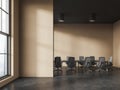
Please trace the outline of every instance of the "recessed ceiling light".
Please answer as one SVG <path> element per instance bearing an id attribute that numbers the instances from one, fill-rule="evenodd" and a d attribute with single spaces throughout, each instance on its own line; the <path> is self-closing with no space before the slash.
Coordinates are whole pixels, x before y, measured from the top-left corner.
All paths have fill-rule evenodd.
<path id="1" fill-rule="evenodd" d="M 58 19 L 58 22 L 64 22 L 64 13 L 60 13 L 60 15 Z"/>
<path id="2" fill-rule="evenodd" d="M 89 22 L 93 23 L 94 22 L 96 21 L 96 13 L 92 13 L 90 17 L 89 18 Z"/>
<path id="3" fill-rule="evenodd" d="M 62 23 L 63 22 L 65 21 L 63 20 L 59 19 L 61 20 L 57 20 Z"/>
<path id="4" fill-rule="evenodd" d="M 97 20 L 90 19 L 89 22 L 93 23 L 94 22 Z"/>

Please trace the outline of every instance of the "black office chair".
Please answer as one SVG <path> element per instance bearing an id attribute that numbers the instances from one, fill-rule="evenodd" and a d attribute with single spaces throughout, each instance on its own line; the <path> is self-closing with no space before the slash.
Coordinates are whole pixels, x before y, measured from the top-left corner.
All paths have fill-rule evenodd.
<path id="1" fill-rule="evenodd" d="M 79 58 L 79 62 L 77 62 L 81 65 L 84 65 L 85 59 L 84 61 L 84 56 L 80 56 Z"/>
<path id="2" fill-rule="evenodd" d="M 108 61 L 107 66 L 108 71 L 112 71 L 113 69 L 112 56 L 111 56 Z"/>
<path id="3" fill-rule="evenodd" d="M 84 67 L 84 71 L 92 71 L 92 61 L 90 57 L 86 57 L 85 60 Z"/>
<path id="4" fill-rule="evenodd" d="M 101 71 L 106 71 L 106 66 L 105 57 L 99 57 L 99 61 L 97 65 L 99 73 Z"/>
<path id="5" fill-rule="evenodd" d="M 82 71 L 83 70 L 83 66 L 85 61 L 84 56 L 79 56 L 78 67 L 78 71 Z M 80 66 L 79 67 L 79 65 L 80 65 Z"/>
<path id="6" fill-rule="evenodd" d="M 54 63 L 54 67 L 55 69 L 53 70 L 58 71 L 62 71 L 62 64 L 61 57 L 55 57 Z"/>
<path id="7" fill-rule="evenodd" d="M 67 62 L 66 62 L 68 69 L 69 70 L 77 72 L 76 71 L 76 64 L 75 57 L 67 57 Z"/>
<path id="8" fill-rule="evenodd" d="M 96 68 L 95 64 L 96 66 L 95 56 L 90 56 L 91 61 L 92 65 L 92 69 L 94 72 Z"/>
<path id="9" fill-rule="evenodd" d="M 95 65 L 96 64 L 95 59 L 95 57 L 94 56 L 90 56 L 92 64 L 93 65 Z"/>

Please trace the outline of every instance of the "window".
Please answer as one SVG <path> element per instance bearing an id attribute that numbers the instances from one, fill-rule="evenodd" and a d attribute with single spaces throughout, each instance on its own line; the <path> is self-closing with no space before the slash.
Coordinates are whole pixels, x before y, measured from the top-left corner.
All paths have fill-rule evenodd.
<path id="1" fill-rule="evenodd" d="M 10 69 L 10 37 L 9 22 L 9 0 L 0 0 L 0 78 L 5 77 L 3 76 L 7 76 L 11 73 L 9 73 L 10 71 L 9 67 Z"/>

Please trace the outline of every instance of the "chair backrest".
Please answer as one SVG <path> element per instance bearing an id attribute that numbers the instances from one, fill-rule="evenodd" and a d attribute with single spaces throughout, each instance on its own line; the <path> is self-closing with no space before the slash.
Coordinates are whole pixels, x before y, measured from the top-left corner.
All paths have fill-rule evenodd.
<path id="1" fill-rule="evenodd" d="M 111 66 L 111 68 L 113 64 L 112 60 L 113 62 L 112 56 L 111 56 L 108 61 L 108 66 Z"/>
<path id="2" fill-rule="evenodd" d="M 90 56 L 91 60 L 94 61 L 95 60 L 95 56 Z"/>
<path id="3" fill-rule="evenodd" d="M 62 66 L 61 57 L 57 57 L 59 56 L 55 57 L 55 62 L 54 60 L 55 66 L 56 68 L 60 68 Z"/>
<path id="4" fill-rule="evenodd" d="M 95 56 L 90 56 L 92 64 L 93 66 L 95 63 Z"/>
<path id="5" fill-rule="evenodd" d="M 84 64 L 85 60 L 84 61 L 84 56 L 79 56 L 79 62 L 82 66 Z"/>
<path id="6" fill-rule="evenodd" d="M 85 67 L 89 67 L 92 66 L 92 62 L 90 57 L 86 57 L 85 60 L 85 64 L 84 65 Z"/>
<path id="7" fill-rule="evenodd" d="M 102 62 L 100 63 L 105 62 L 105 57 L 99 57 L 99 62 Z"/>
<path id="8" fill-rule="evenodd" d="M 79 56 L 79 61 L 84 61 L 84 56 Z"/>
<path id="9" fill-rule="evenodd" d="M 67 57 L 67 64 L 69 68 L 77 67 L 76 66 L 75 57 Z"/>
<path id="10" fill-rule="evenodd" d="M 101 67 L 102 68 L 106 66 L 105 57 L 99 57 L 99 60 L 98 67 Z"/>
<path id="11" fill-rule="evenodd" d="M 108 61 L 109 62 L 111 62 L 112 64 L 113 58 L 112 60 L 112 56 L 111 56 Z"/>

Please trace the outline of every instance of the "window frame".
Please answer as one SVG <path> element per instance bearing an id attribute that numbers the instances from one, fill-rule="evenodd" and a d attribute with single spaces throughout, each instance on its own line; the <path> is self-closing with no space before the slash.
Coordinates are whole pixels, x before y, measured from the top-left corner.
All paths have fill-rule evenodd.
<path id="1" fill-rule="evenodd" d="M 0 80 L 2 80 L 10 76 L 11 76 L 11 0 L 9 0 L 8 5 L 9 3 L 9 7 L 7 8 L 9 8 L 8 12 L 3 9 L 2 8 L 2 0 L 1 1 L 1 8 L 0 6 L 1 12 L 1 17 L 2 15 L 2 11 L 4 11 L 7 15 L 8 13 L 8 32 L 4 32 L 3 33 L 2 28 L 1 28 L 0 34 L 6 36 L 7 38 L 7 54 L 6 52 L 7 58 L 7 64 L 6 62 L 7 68 L 7 75 L 5 75 L 1 77 L 0 76 Z M 1 27 L 2 27 L 2 17 L 1 19 Z"/>

